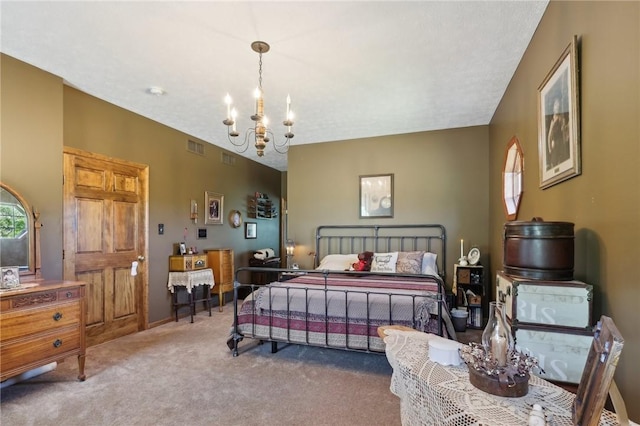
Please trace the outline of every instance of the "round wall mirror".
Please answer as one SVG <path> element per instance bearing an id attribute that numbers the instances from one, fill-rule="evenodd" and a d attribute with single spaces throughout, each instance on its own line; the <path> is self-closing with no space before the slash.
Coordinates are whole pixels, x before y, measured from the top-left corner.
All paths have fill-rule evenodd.
<path id="1" fill-rule="evenodd" d="M 503 169 L 502 182 L 502 186 L 503 206 L 507 220 L 516 220 L 523 192 L 522 187 L 524 163 L 523 153 L 520 145 L 518 139 L 514 136 L 507 145 Z"/>

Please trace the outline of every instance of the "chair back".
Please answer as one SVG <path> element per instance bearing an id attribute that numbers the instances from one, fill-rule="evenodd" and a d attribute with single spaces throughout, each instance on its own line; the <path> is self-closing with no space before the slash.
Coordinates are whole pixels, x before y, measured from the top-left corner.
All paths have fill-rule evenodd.
<path id="1" fill-rule="evenodd" d="M 594 337 L 584 368 L 572 409 L 573 424 L 580 426 L 594 426 L 599 424 L 601 414 L 608 396 L 617 364 L 623 347 L 624 341 L 612 319 L 602 315 L 594 330 Z"/>

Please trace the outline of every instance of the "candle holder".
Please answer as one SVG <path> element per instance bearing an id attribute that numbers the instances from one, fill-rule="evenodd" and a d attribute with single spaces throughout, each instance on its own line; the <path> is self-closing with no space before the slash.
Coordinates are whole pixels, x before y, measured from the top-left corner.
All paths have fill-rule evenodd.
<path id="1" fill-rule="evenodd" d="M 506 362 L 501 366 L 491 352 L 481 345 L 473 342 L 460 348 L 460 356 L 468 366 L 469 372 L 469 379 L 472 385 L 481 390 L 494 395 L 506 397 L 522 397 L 528 393 L 528 383 L 531 371 L 535 369 L 540 372 L 544 372 L 539 366 L 536 358 L 511 349 L 507 351 Z"/>

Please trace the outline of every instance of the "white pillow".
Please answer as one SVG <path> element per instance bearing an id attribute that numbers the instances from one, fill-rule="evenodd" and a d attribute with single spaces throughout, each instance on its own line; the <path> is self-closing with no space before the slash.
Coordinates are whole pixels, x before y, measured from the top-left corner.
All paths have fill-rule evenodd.
<path id="1" fill-rule="evenodd" d="M 431 253 L 426 251 L 423 257 L 421 272 L 422 274 L 438 276 L 437 258 L 437 254 Z"/>
<path id="2" fill-rule="evenodd" d="M 398 256 L 398 252 L 391 252 L 387 253 L 374 253 L 372 260 L 371 272 L 385 272 L 396 273 L 396 265 Z"/>
<path id="3" fill-rule="evenodd" d="M 358 262 L 358 254 L 332 254 L 330 255 L 326 255 L 321 261 L 320 265 L 315 269 L 320 270 L 344 271 L 350 269 L 352 264 Z"/>

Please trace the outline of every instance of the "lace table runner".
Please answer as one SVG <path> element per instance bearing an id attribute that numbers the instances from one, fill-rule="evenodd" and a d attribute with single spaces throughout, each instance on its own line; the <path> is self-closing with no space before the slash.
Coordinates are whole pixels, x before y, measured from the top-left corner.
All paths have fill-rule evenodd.
<path id="1" fill-rule="evenodd" d="M 211 289 L 214 287 L 215 283 L 212 269 L 200 269 L 200 270 L 181 272 L 169 272 L 168 287 L 173 294 L 175 286 L 179 286 L 186 287 L 187 292 L 191 293 L 192 288 L 201 285 L 209 285 Z"/>
<path id="2" fill-rule="evenodd" d="M 541 404 L 549 426 L 572 425 L 571 407 L 576 395 L 534 375 L 530 377 L 528 395 L 518 398 L 512 398 L 496 396 L 477 389 L 470 383 L 467 366 L 463 363 L 459 366 L 446 366 L 430 361 L 428 354 L 428 344 L 429 334 L 412 331 L 386 330 L 388 335 L 385 339 L 387 357 L 393 369 L 390 390 L 401 400 L 401 419 L 403 425 L 445 425 L 456 426 L 479 425 L 504 426 L 528 425 L 529 414 L 534 404 Z M 614 413 L 604 410 L 599 425 L 618 425 L 617 417 Z"/>

